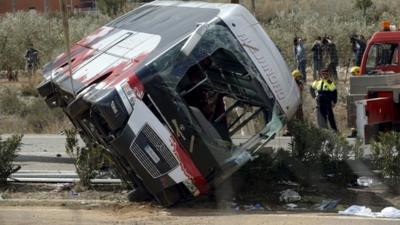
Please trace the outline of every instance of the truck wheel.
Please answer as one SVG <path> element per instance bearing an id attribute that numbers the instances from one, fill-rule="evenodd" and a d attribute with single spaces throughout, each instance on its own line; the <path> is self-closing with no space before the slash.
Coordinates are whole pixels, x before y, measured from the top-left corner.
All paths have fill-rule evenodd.
<path id="1" fill-rule="evenodd" d="M 177 203 L 181 201 L 185 198 L 185 193 L 181 187 L 179 186 L 181 185 L 176 185 L 165 189 L 159 193 L 155 195 L 156 200 L 162 205 L 166 207 L 171 207 L 175 205 Z"/>

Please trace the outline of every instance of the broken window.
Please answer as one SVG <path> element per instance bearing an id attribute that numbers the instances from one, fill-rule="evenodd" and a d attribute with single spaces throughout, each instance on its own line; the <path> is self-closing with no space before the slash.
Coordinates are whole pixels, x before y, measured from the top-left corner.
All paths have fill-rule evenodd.
<path id="1" fill-rule="evenodd" d="M 275 124 L 282 124 L 282 115 L 273 96 L 255 66 L 238 41 L 224 23 L 218 22 L 208 26 L 207 30 L 189 56 L 184 55 L 180 51 L 186 39 L 162 55 L 152 63 L 151 67 L 155 69 L 161 77 L 166 87 L 171 93 L 175 93 L 174 100 L 182 112 L 186 113 L 186 117 L 191 120 L 201 137 L 210 149 L 217 149 L 219 157 L 221 150 L 230 151 L 241 143 L 232 143 L 232 139 L 247 141 L 246 150 L 255 149 L 260 145 L 261 140 L 270 138 L 282 127 Z M 225 160 L 231 153 L 226 156 L 220 159 Z M 267 126 L 268 122 L 275 125 Z"/>

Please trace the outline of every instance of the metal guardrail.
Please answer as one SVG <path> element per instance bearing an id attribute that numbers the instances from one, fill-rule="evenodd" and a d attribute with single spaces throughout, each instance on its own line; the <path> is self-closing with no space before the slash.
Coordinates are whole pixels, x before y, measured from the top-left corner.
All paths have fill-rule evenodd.
<path id="1" fill-rule="evenodd" d="M 22 178 L 8 178 L 7 181 L 12 183 L 14 182 L 21 183 L 74 183 L 79 182 L 79 178 L 43 178 L 39 177 L 33 178 L 26 178 L 20 177 Z M 94 184 L 119 184 L 123 182 L 119 179 L 91 179 L 91 183 Z"/>
<path id="2" fill-rule="evenodd" d="M 79 182 L 80 179 L 75 171 L 53 171 L 31 170 L 21 170 L 16 173 L 12 174 L 10 178 L 8 178 L 8 182 L 39 183 L 72 183 Z M 94 178 L 96 179 L 91 179 L 91 183 L 96 184 L 118 184 L 123 182 L 119 179 L 109 178 Z"/>

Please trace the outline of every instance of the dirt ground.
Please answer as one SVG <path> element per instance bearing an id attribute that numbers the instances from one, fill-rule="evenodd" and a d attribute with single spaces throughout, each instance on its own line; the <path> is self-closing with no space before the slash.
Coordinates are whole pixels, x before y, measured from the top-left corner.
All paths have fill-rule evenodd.
<path id="1" fill-rule="evenodd" d="M 279 189 L 288 188 L 289 186 L 274 187 L 276 191 L 266 190 L 263 198 L 257 193 L 259 203 L 264 208 L 254 210 L 247 207 L 257 202 L 249 196 L 242 196 L 245 200 L 233 196 L 222 198 L 217 196 L 216 198 L 205 197 L 181 203 L 171 208 L 165 208 L 154 202 L 138 202 L 132 203 L 127 201 L 126 196 L 127 191 L 122 186 L 97 186 L 90 190 L 80 190 L 68 184 L 21 184 L 15 183 L 0 191 L 0 225 L 28 225 L 36 224 L 45 225 L 56 224 L 60 225 L 69 224 L 83 225 L 90 224 L 217 224 L 272 224 L 277 225 L 282 224 L 302 224 L 306 225 L 321 224 L 336 224 L 341 223 L 348 224 L 356 222 L 360 224 L 399 224 L 400 220 L 376 219 L 338 216 L 337 212 L 344 209 L 353 204 L 366 205 L 374 211 L 379 211 L 383 208 L 389 206 L 400 207 L 400 197 L 388 194 L 383 187 L 369 188 L 338 188 L 321 185 L 299 190 L 302 200 L 296 203 L 300 208 L 291 210 L 286 208 L 286 203 L 279 202 Z M 314 206 L 323 199 L 335 198 L 335 196 L 341 198 L 338 206 L 335 210 L 319 211 Z M 233 201 L 238 206 L 233 208 Z"/>
<path id="2" fill-rule="evenodd" d="M 271 213 L 242 213 L 236 214 L 229 212 L 203 210 L 205 211 L 174 209 L 169 210 L 161 209 L 150 209 L 146 207 L 133 205 L 120 209 L 85 209 L 75 210 L 57 207 L 6 207 L 0 206 L 0 220 L 2 224 L 11 225 L 32 225 L 36 224 L 45 225 L 51 225 L 55 224 L 62 225 L 71 225 L 108 224 L 128 225 L 160 224 L 165 225 L 178 224 L 199 225 L 228 224 L 253 225 L 257 224 L 274 225 L 289 225 L 293 224 L 300 225 L 324 225 L 347 224 L 357 223 L 359 225 L 395 225 L 399 224 L 399 220 L 359 218 L 339 216 L 332 214 L 310 213 L 302 213 L 298 214 L 277 212 Z"/>

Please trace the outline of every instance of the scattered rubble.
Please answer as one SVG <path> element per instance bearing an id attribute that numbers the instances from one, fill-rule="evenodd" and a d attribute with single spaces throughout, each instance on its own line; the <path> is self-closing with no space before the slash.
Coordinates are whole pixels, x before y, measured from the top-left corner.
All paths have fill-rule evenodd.
<path id="1" fill-rule="evenodd" d="M 74 191 L 70 191 L 70 196 L 73 197 L 79 196 L 79 193 Z"/>
<path id="2" fill-rule="evenodd" d="M 301 199 L 301 197 L 298 192 L 295 191 L 290 189 L 288 189 L 286 190 L 281 192 L 280 201 L 283 202 L 290 203 L 294 202 L 302 200 Z"/>
<path id="3" fill-rule="evenodd" d="M 321 204 L 317 207 L 317 209 L 322 210 L 331 210 L 335 209 L 340 201 L 340 199 L 335 200 L 329 199 L 325 200 L 322 200 Z"/>
<path id="4" fill-rule="evenodd" d="M 60 183 L 62 184 L 57 184 L 53 191 L 54 192 L 59 192 L 67 190 L 69 190 L 75 185 L 72 183 Z"/>
<path id="5" fill-rule="evenodd" d="M 380 215 L 381 217 L 394 218 L 400 218 L 400 210 L 396 208 L 392 207 L 387 207 L 381 210 Z"/>
<path id="6" fill-rule="evenodd" d="M 286 208 L 290 210 L 292 210 L 298 208 L 298 205 L 293 203 L 288 203 L 290 204 L 286 204 Z"/>
<path id="7" fill-rule="evenodd" d="M 366 217 L 370 217 L 395 218 L 400 218 L 400 210 L 393 207 L 387 207 L 383 209 L 379 212 L 374 212 L 369 208 L 365 206 L 353 205 L 343 211 L 341 211 L 337 212 L 341 215 L 350 215 Z"/>
<path id="8" fill-rule="evenodd" d="M 235 202 L 231 202 L 231 206 L 230 208 L 236 211 L 263 211 L 267 209 L 260 203 L 251 204 L 241 205 Z"/>
<path id="9" fill-rule="evenodd" d="M 277 183 L 279 184 L 291 186 L 299 186 L 299 184 L 295 182 L 291 181 L 281 181 Z"/>

